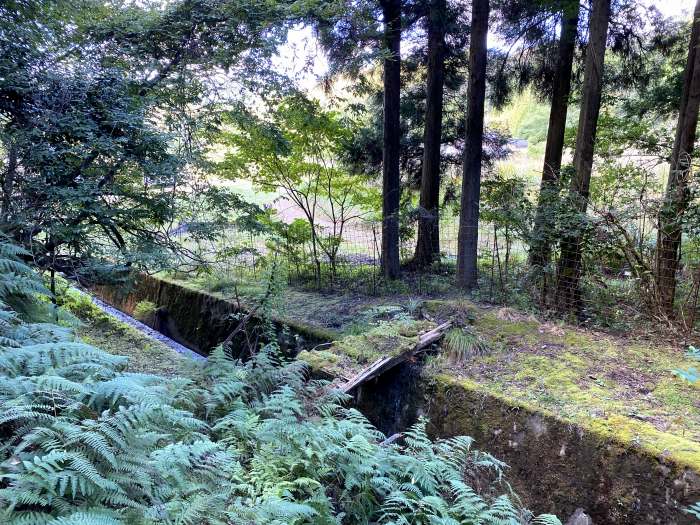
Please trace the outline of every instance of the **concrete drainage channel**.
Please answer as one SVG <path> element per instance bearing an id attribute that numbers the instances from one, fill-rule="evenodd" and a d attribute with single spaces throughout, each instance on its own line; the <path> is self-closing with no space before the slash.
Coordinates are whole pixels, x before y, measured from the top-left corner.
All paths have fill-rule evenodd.
<path id="1" fill-rule="evenodd" d="M 419 363 L 405 363 L 383 374 L 382 380 L 364 383 L 356 395 L 356 407 L 388 436 L 403 429 L 421 415 L 427 418 L 429 435 L 445 438 L 456 435 L 470 435 L 486 450 L 510 465 L 510 480 L 526 506 L 538 512 L 555 512 L 561 516 L 571 516 L 570 524 L 589 524 L 591 519 L 598 525 L 684 525 L 698 522 L 681 510 L 700 498 L 700 472 L 693 464 L 640 448 L 636 443 L 572 424 L 545 412 L 483 390 L 466 380 L 442 374 L 423 377 Z M 106 287 L 92 291 L 119 310 L 96 299 L 96 304 L 109 313 L 180 352 L 197 359 L 229 335 L 240 315 L 239 307 L 223 298 L 184 286 L 177 282 L 144 276 L 126 293 Z M 290 353 L 339 338 L 336 334 L 276 318 L 274 322 L 278 336 Z M 156 331 L 128 316 L 144 300 L 156 305 L 158 314 L 153 323 Z M 329 372 L 311 362 L 312 370 L 324 376 Z"/>
<path id="2" fill-rule="evenodd" d="M 198 361 L 204 361 L 206 357 L 197 353 L 183 345 L 157 331 L 99 299 L 90 294 L 76 288 L 75 290 L 84 295 L 88 296 L 95 305 L 105 313 L 130 326 L 138 330 L 153 339 L 158 341 L 179 353 L 191 359 Z"/>
<path id="3" fill-rule="evenodd" d="M 225 298 L 185 286 L 181 283 L 166 279 L 143 275 L 138 278 L 131 288 L 127 290 L 117 287 L 104 286 L 92 288 L 91 293 L 127 315 L 132 315 L 141 303 L 150 303 L 156 307 L 150 326 L 156 331 L 201 355 L 206 355 L 229 336 L 238 324 L 240 317 L 248 312 L 245 305 L 239 305 Z M 301 349 L 313 347 L 336 339 L 339 334 L 290 319 L 276 317 L 271 320 L 276 339 L 282 349 L 294 355 Z M 235 351 L 244 347 L 246 341 L 243 333 L 239 333 L 231 342 L 231 348 Z M 250 326 L 254 327 L 263 321 L 254 316 L 250 320 Z"/>
<path id="4" fill-rule="evenodd" d="M 363 403 L 363 399 L 358 399 L 358 408 L 373 419 L 378 419 L 388 418 L 391 422 L 389 427 L 382 429 L 388 435 L 395 431 L 404 430 L 406 415 L 401 413 L 411 404 L 405 404 L 407 398 L 420 397 L 420 393 L 416 390 L 419 374 L 417 365 L 403 365 L 389 373 L 394 378 L 386 383 L 390 389 L 399 391 L 399 393 L 393 392 L 387 392 L 385 387 L 381 397 L 386 396 L 390 401 L 381 405 L 386 413 L 377 413 L 376 403 Z M 206 357 L 188 348 L 119 310 L 98 298 L 81 290 L 76 290 L 82 294 L 88 296 L 95 305 L 108 315 L 138 330 L 149 337 L 162 343 L 180 354 L 197 361 L 204 361 Z M 593 525 L 593 520 L 579 507 L 566 523 L 568 525 Z M 397 406 L 401 408 L 397 411 Z"/>

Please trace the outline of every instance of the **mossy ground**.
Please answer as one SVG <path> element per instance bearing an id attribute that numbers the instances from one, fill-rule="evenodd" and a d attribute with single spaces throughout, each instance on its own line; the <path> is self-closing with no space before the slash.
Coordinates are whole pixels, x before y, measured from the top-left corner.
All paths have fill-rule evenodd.
<path id="1" fill-rule="evenodd" d="M 309 363 L 313 369 L 321 370 L 332 375 L 346 379 L 350 378 L 364 367 L 381 357 L 398 355 L 413 348 L 417 342 L 420 334 L 433 328 L 435 324 L 428 321 L 403 319 L 392 321 L 380 321 L 374 326 L 359 334 L 345 336 L 321 350 L 303 351 L 297 357 Z"/>
<path id="2" fill-rule="evenodd" d="M 431 363 L 431 368 L 463 380 L 468 388 L 475 388 L 551 414 L 600 434 L 647 450 L 656 455 L 670 456 L 700 473 L 700 385 L 692 385 L 673 374 L 675 370 L 693 365 L 685 358 L 683 349 L 661 342 L 637 341 L 573 328 L 565 325 L 538 321 L 509 309 L 476 309 L 472 328 L 489 343 L 490 352 L 457 364 L 438 358 Z M 449 301 L 442 303 L 442 316 L 450 311 L 451 307 Z"/>
<path id="3" fill-rule="evenodd" d="M 320 340 L 331 340 L 336 338 L 342 329 L 346 328 L 351 321 L 356 310 L 351 303 L 350 298 L 342 294 L 320 295 L 286 288 L 283 293 L 274 298 L 273 308 L 275 320 L 288 325 L 294 330 Z M 239 283 L 234 287 L 233 282 L 213 281 L 209 277 L 191 278 L 181 278 L 176 275 L 164 275 L 157 275 L 158 278 L 199 292 L 203 292 L 216 298 L 238 304 L 245 309 L 257 304 L 267 290 L 261 282 L 252 282 Z M 363 306 L 361 301 L 358 297 L 355 301 L 358 310 Z"/>
<path id="4" fill-rule="evenodd" d="M 107 352 L 128 357 L 127 371 L 132 372 L 157 374 L 167 376 L 175 376 L 187 374 L 193 365 L 191 361 L 166 345 L 143 334 L 134 328 L 106 314 L 85 297 L 76 294 L 64 298 L 62 305 L 78 318 L 78 322 L 74 328 L 77 336 L 83 341 Z"/>
<path id="5" fill-rule="evenodd" d="M 398 353 L 414 344 L 418 333 L 431 327 L 430 323 L 452 319 L 458 324 L 467 325 L 486 342 L 490 351 L 459 363 L 439 357 L 430 359 L 430 369 L 468 382 L 469 386 L 548 413 L 608 437 L 616 438 L 660 455 L 671 455 L 700 472 L 700 387 L 691 385 L 675 375 L 673 370 L 693 366 L 684 356 L 684 350 L 671 342 L 642 340 L 620 337 L 572 327 L 561 323 L 542 322 L 533 316 L 508 308 L 482 308 L 452 292 L 425 297 L 401 291 L 393 296 L 371 297 L 348 293 L 327 294 L 290 288 L 283 291 L 279 307 L 282 314 L 322 328 L 332 328 L 337 335 L 333 344 L 302 353 L 300 357 L 310 362 L 313 367 L 346 378 L 382 355 Z M 195 284 L 198 288 L 211 290 L 211 284 L 204 280 Z M 222 288 L 214 293 L 225 295 L 231 292 Z M 244 290 L 242 294 L 254 296 L 255 290 Z"/>
<path id="6" fill-rule="evenodd" d="M 288 286 L 276 297 L 275 311 L 280 318 L 294 321 L 301 324 L 331 331 L 337 336 L 361 332 L 378 319 L 390 319 L 397 309 L 410 310 L 416 306 L 411 304 L 421 302 L 424 297 L 438 295 L 442 297 L 454 294 L 454 287 L 441 276 L 432 276 L 429 283 L 427 277 L 423 277 L 420 283 L 415 279 L 410 282 L 396 281 L 393 289 L 383 288 L 383 295 L 369 295 L 349 286 L 338 288 L 332 291 L 320 291 L 306 287 Z M 253 304 L 265 293 L 266 287 L 261 275 L 237 277 L 214 276 L 208 275 L 193 278 L 191 275 L 165 274 L 157 276 L 227 300 Z"/>
<path id="7" fill-rule="evenodd" d="M 534 475 L 542 489 L 530 495 L 545 510 L 581 505 L 582 493 L 589 494 L 586 505 L 598 508 L 602 523 L 639 523 L 640 504 L 664 516 L 678 514 L 678 500 L 684 505 L 697 499 L 696 473 L 700 473 L 700 389 L 675 376 L 673 370 L 692 366 L 681 347 L 669 342 L 623 338 L 541 320 L 513 309 L 479 306 L 454 292 L 438 298 L 404 294 L 371 298 L 349 294 L 330 295 L 288 288 L 279 295 L 280 313 L 324 334 L 333 326 L 332 344 L 310 344 L 299 355 L 319 375 L 347 379 L 380 356 L 394 355 L 414 346 L 420 333 L 448 319 L 483 341 L 486 350 L 461 361 L 451 359 L 446 348 L 432 352 L 425 368 L 433 378 L 419 383 L 429 389 L 427 412 L 436 435 L 470 434 L 489 451 L 513 465 L 518 491 L 527 494 Z M 178 373 L 177 368 L 166 371 L 174 356 L 143 351 L 151 342 L 138 341 L 128 327 L 89 318 L 80 332 L 87 340 L 112 351 L 132 356 L 131 370 Z M 385 389 L 363 394 L 365 405 L 392 409 L 380 418 L 394 421 L 399 403 L 387 402 Z M 202 283 L 187 286 L 228 301 L 234 298 L 227 289 L 213 290 Z M 396 388 L 391 381 L 367 384 L 367 389 Z M 241 295 L 242 299 L 259 297 L 262 288 Z M 320 325 L 313 326 L 315 315 L 322 312 Z M 420 402 L 423 394 L 409 394 Z"/>

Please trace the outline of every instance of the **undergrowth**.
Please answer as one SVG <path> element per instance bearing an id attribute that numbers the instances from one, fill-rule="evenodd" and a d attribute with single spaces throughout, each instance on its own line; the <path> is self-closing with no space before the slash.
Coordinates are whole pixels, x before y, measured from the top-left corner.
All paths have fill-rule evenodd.
<path id="1" fill-rule="evenodd" d="M 272 524 L 473 524 L 560 523 L 553 515 L 535 517 L 519 506 L 501 478 L 505 465 L 489 455 L 472 449 L 472 439 L 462 436 L 435 442 L 427 438 L 423 421 L 407 431 L 401 444 L 389 443 L 359 412 L 344 406 L 345 397 L 319 381 L 307 381 L 304 363 L 283 361 L 274 344 L 264 347 L 247 363 L 231 359 L 221 348 L 214 351 L 206 364 L 186 377 L 170 378 L 152 374 L 125 372 L 127 360 L 78 341 L 70 330 L 51 324 L 26 322 L 9 304 L 17 289 L 7 284 L 0 293 L 0 523 L 11 525 Z"/>
<path id="2" fill-rule="evenodd" d="M 489 348 L 487 342 L 476 333 L 468 328 L 453 328 L 446 333 L 443 344 L 447 351 L 448 362 L 451 364 L 458 364 L 466 361 L 475 355 L 483 355 L 489 353 Z"/>

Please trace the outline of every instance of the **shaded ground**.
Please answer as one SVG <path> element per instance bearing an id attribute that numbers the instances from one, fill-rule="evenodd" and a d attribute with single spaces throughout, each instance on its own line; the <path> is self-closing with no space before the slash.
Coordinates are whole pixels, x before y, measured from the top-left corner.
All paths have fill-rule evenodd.
<path id="1" fill-rule="evenodd" d="M 353 334 L 378 321 L 394 319 L 396 315 L 414 315 L 415 311 L 426 298 L 437 297 L 457 297 L 451 276 L 435 275 L 413 275 L 405 271 L 404 280 L 392 283 L 393 289 L 384 284 L 380 295 L 370 295 L 362 292 L 363 286 L 353 287 L 352 281 L 339 291 L 315 291 L 312 284 L 307 288 L 288 286 L 274 296 L 274 310 L 280 317 L 332 330 L 340 334 Z M 256 304 L 266 291 L 266 284 L 260 281 L 264 277 L 262 273 L 256 277 L 248 276 L 231 278 L 206 276 L 195 278 L 187 276 L 170 275 L 164 276 L 169 280 L 181 283 L 187 287 L 191 287 L 234 302 L 239 300 L 247 304 Z"/>
<path id="2" fill-rule="evenodd" d="M 655 342 L 620 338 L 600 333 L 573 328 L 564 324 L 544 323 L 510 309 L 484 309 L 474 307 L 473 329 L 488 342 L 489 351 L 484 355 L 475 355 L 460 363 L 446 365 L 438 361 L 434 366 L 476 384 L 490 391 L 547 411 L 567 420 L 576 422 L 603 434 L 614 436 L 652 450 L 658 454 L 671 454 L 700 471 L 700 385 L 693 385 L 674 375 L 674 370 L 692 366 L 682 349 L 662 340 Z M 449 316 L 454 304 L 436 302 L 432 306 L 438 316 Z"/>

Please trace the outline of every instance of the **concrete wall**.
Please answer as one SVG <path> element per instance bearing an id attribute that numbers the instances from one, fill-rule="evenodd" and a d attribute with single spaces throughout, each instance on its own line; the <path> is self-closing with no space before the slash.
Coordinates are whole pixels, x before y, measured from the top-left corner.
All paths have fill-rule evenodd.
<path id="1" fill-rule="evenodd" d="M 244 304 L 241 312 L 236 303 L 203 291 L 188 287 L 178 282 L 142 274 L 129 288 L 102 286 L 93 289 L 93 293 L 109 304 L 130 315 L 139 302 L 149 301 L 155 304 L 157 308 L 152 327 L 167 336 L 195 351 L 205 355 L 224 340 L 237 325 L 241 315 L 246 313 Z M 287 319 L 277 318 L 271 320 L 280 345 L 293 353 L 300 348 L 332 340 L 336 334 L 304 325 Z M 239 347 L 243 339 L 237 338 L 234 342 L 233 348 Z M 260 319 L 252 318 L 251 324 L 260 323 Z"/>
<path id="2" fill-rule="evenodd" d="M 696 520 L 681 510 L 700 499 L 700 474 L 690 466 L 679 464 L 669 457 L 656 457 L 631 443 L 612 440 L 544 413 L 483 392 L 476 385 L 448 376 L 421 376 L 415 372 L 415 365 L 405 364 L 362 386 L 356 398 L 358 409 L 388 436 L 413 423 L 421 415 L 428 419 L 428 433 L 436 439 L 466 434 L 475 439 L 475 449 L 488 452 L 509 465 L 507 479 L 526 507 L 537 513 L 553 513 L 564 519 L 582 507 L 596 525 L 640 525 L 644 524 L 675 525 L 698 524 Z"/>

